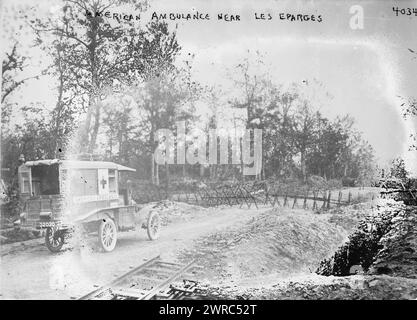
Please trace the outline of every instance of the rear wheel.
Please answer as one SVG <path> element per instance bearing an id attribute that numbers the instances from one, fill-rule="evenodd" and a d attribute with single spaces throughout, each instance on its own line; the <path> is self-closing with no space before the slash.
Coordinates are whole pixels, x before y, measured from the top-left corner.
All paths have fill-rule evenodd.
<path id="1" fill-rule="evenodd" d="M 45 239 L 45 243 L 47 247 L 50 251 L 55 253 L 60 251 L 64 243 L 64 232 L 55 228 L 49 226 L 46 230 Z"/>
<path id="2" fill-rule="evenodd" d="M 108 218 L 102 220 L 99 226 L 99 242 L 104 251 L 108 252 L 112 251 L 115 247 L 117 240 L 117 229 L 115 224 L 112 219 Z"/>
<path id="3" fill-rule="evenodd" d="M 156 240 L 159 236 L 161 224 L 160 217 L 158 213 L 156 212 L 151 212 L 148 217 L 147 226 L 147 233 L 150 240 Z"/>

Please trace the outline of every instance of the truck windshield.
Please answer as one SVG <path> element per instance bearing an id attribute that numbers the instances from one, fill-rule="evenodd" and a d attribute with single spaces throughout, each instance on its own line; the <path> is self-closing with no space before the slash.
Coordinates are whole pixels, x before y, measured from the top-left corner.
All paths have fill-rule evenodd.
<path id="1" fill-rule="evenodd" d="M 56 195 L 60 193 L 59 186 L 59 172 L 58 163 L 53 165 L 46 165 L 34 166 L 31 168 L 32 178 L 32 196 L 45 195 Z"/>

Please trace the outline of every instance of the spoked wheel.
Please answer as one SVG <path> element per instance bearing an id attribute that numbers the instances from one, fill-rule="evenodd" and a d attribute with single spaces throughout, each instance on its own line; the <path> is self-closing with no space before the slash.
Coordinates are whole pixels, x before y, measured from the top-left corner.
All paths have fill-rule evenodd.
<path id="1" fill-rule="evenodd" d="M 55 228 L 51 227 L 46 228 L 45 241 L 47 247 L 50 251 L 55 253 L 60 251 L 64 243 L 64 232 Z"/>
<path id="2" fill-rule="evenodd" d="M 150 240 L 156 240 L 159 236 L 161 224 L 160 218 L 159 214 L 155 212 L 151 212 L 148 217 L 147 226 L 147 233 Z"/>
<path id="3" fill-rule="evenodd" d="M 102 220 L 99 227 L 99 242 L 104 251 L 108 252 L 112 251 L 115 247 L 117 240 L 117 231 L 116 226 L 112 219 L 108 218 Z"/>

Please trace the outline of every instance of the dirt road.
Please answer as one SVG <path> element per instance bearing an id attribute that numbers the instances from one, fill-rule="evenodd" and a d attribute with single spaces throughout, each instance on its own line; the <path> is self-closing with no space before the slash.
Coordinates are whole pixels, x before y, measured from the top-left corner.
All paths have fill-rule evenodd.
<path id="1" fill-rule="evenodd" d="M 197 213 L 195 218 L 188 221 L 175 222 L 163 228 L 160 239 L 153 241 L 149 241 L 144 230 L 121 233 L 115 250 L 110 253 L 103 253 L 98 251 L 90 246 L 73 248 L 56 254 L 51 254 L 44 245 L 31 247 L 5 255 L 1 259 L 1 267 L 0 290 L 2 299 L 62 299 L 77 298 L 106 283 L 155 256 L 160 254 L 164 259 L 175 260 L 179 252 L 193 245 L 193 241 L 198 238 L 222 230 L 231 226 L 238 228 L 249 220 L 267 210 L 267 208 L 260 209 L 219 208 L 215 209 L 208 209 L 201 213 Z"/>

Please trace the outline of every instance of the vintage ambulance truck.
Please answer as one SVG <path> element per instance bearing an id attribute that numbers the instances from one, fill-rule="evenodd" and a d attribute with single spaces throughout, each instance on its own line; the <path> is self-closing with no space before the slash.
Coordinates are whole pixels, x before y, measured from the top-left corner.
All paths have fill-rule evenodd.
<path id="1" fill-rule="evenodd" d="M 96 234 L 100 245 L 104 251 L 109 252 L 115 248 L 118 232 L 143 228 L 147 230 L 148 238 L 153 240 L 158 238 L 161 223 L 159 215 L 155 212 L 140 213 L 138 207 L 132 199 L 127 174 L 136 170 L 111 162 L 50 159 L 52 160 L 27 161 L 19 166 L 18 173 L 22 211 L 20 215 L 20 224 L 46 230 L 45 235 L 45 242 L 48 249 L 52 252 L 58 252 L 74 230 L 80 230 L 84 234 Z"/>

